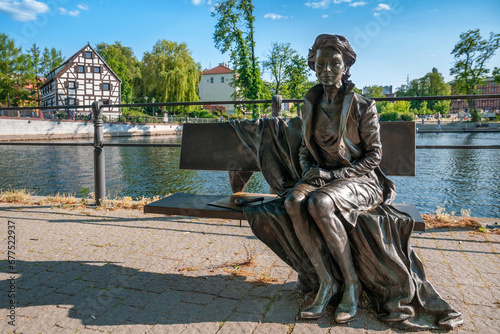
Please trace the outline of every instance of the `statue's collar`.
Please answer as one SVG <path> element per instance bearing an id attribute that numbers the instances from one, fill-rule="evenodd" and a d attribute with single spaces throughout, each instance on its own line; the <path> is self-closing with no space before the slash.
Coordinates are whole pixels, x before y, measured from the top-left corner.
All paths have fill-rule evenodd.
<path id="1" fill-rule="evenodd" d="M 318 99 L 322 96 L 324 92 L 324 87 L 320 84 L 313 86 L 305 95 L 305 100 L 311 103 L 315 103 L 317 99 Z M 352 91 L 355 85 L 351 82 L 347 80 L 347 83 L 343 85 L 340 89 L 340 93 L 345 96 L 347 94 Z"/>

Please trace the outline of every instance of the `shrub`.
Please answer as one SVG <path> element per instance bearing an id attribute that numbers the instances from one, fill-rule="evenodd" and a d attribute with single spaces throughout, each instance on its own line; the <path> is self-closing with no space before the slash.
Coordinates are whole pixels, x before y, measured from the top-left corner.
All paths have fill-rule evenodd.
<path id="1" fill-rule="evenodd" d="M 402 113 L 401 115 L 401 119 L 404 121 L 413 121 L 414 119 L 414 114 L 413 114 L 409 112 L 405 112 L 407 113 Z"/>
<path id="2" fill-rule="evenodd" d="M 387 111 L 389 112 L 384 112 L 380 114 L 380 120 L 383 121 L 398 121 L 400 117 L 400 115 L 398 112 L 394 111 Z"/>

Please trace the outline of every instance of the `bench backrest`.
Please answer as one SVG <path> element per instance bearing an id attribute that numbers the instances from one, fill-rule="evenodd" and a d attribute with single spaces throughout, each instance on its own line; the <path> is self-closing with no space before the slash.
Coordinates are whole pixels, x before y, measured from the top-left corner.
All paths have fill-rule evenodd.
<path id="1" fill-rule="evenodd" d="M 183 127 L 182 143 L 179 169 L 226 171 L 259 171 L 258 167 L 238 138 L 234 129 L 229 123 L 186 123 Z M 381 139 L 383 147 L 383 157 L 380 167 L 387 175 L 402 176 L 415 176 L 415 122 L 381 122 Z"/>

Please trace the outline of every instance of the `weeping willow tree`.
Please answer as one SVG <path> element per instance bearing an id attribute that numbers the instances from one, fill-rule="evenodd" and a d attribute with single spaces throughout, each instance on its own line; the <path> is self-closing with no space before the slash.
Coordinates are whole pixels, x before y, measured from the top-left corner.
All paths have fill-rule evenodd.
<path id="1" fill-rule="evenodd" d="M 175 42 L 169 41 L 163 39 L 158 41 L 153 47 L 152 52 L 145 52 L 143 58 L 142 75 L 145 91 L 145 95 L 155 98 L 156 102 L 194 102 L 199 100 L 198 94 L 199 74 L 202 66 L 194 61 L 185 43 L 179 44 Z M 190 108 L 185 107 L 180 109 L 184 111 Z M 153 101 L 150 98 L 149 102 Z"/>

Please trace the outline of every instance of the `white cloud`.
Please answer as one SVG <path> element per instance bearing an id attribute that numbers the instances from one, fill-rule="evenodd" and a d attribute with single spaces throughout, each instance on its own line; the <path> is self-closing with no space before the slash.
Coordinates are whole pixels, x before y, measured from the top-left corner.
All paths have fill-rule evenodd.
<path id="1" fill-rule="evenodd" d="M 66 9 L 62 7 L 59 8 L 59 13 L 62 15 L 69 15 L 75 17 L 79 15 L 80 13 L 80 11 L 79 10 L 75 10 L 69 11 Z"/>
<path id="2" fill-rule="evenodd" d="M 325 14 L 321 16 L 323 17 L 321 18 L 327 18 L 330 16 Z"/>
<path id="3" fill-rule="evenodd" d="M 288 16 L 283 16 L 278 14 L 272 13 L 268 13 L 264 15 L 264 18 L 269 18 L 273 20 L 286 19 L 288 19 Z"/>
<path id="4" fill-rule="evenodd" d="M 325 9 L 326 7 L 327 9 L 331 1 L 329 0 L 321 0 L 323 1 L 315 2 L 306 2 L 305 5 L 312 8 L 316 9 L 321 8 Z"/>
<path id="5" fill-rule="evenodd" d="M 364 1 L 360 1 L 358 2 L 350 3 L 349 6 L 353 7 L 364 6 L 368 3 Z"/>
<path id="6" fill-rule="evenodd" d="M 386 4 L 380 3 L 382 4 L 380 4 L 373 10 L 377 11 L 386 10 L 391 10 L 390 6 Z"/>
<path id="7" fill-rule="evenodd" d="M 82 4 L 77 5 L 78 8 L 85 11 L 89 10 L 89 6 L 86 4 L 82 3 Z"/>
<path id="8" fill-rule="evenodd" d="M 41 14 L 49 11 L 49 7 L 46 3 L 34 0 L 23 0 L 19 1 L 13 0 L 0 0 L 0 12 L 3 12 L 10 16 L 13 20 L 20 21 L 31 21 L 36 19 L 38 14 Z"/>
<path id="9" fill-rule="evenodd" d="M 322 8 L 320 9 L 325 9 L 329 7 L 330 3 L 333 1 L 334 4 L 338 4 L 346 2 L 347 3 L 351 2 L 353 0 L 322 0 L 320 1 L 314 2 L 310 1 L 306 2 L 305 5 L 312 8 L 317 9 Z"/>

